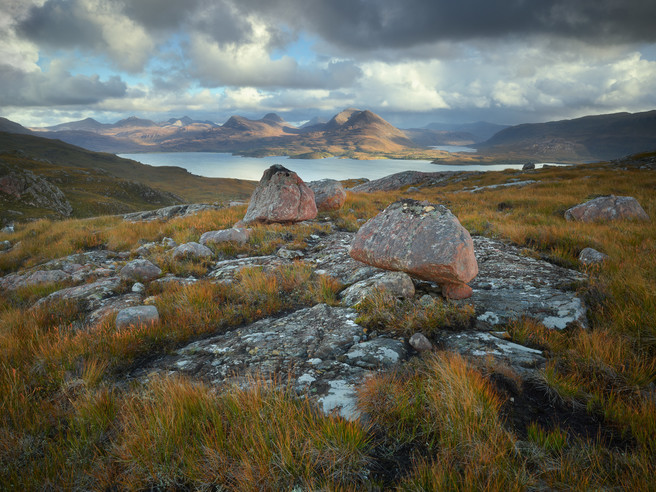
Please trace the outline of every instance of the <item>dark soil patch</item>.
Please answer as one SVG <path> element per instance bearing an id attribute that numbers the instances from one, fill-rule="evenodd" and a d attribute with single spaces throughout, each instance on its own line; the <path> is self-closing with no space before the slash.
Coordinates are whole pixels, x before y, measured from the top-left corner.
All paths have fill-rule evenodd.
<path id="1" fill-rule="evenodd" d="M 551 393 L 539 383 L 530 380 L 522 382 L 520 389 L 515 382 L 500 374 L 496 373 L 490 376 L 491 381 L 500 393 L 507 398 L 500 412 L 507 424 L 520 439 L 526 439 L 528 434 L 527 429 L 533 422 L 549 432 L 558 426 L 570 435 L 597 443 L 609 448 L 626 450 L 635 446 L 634 439 L 623 436 L 619 430 L 608 424 L 600 414 L 590 413 L 583 406 L 566 402 Z"/>

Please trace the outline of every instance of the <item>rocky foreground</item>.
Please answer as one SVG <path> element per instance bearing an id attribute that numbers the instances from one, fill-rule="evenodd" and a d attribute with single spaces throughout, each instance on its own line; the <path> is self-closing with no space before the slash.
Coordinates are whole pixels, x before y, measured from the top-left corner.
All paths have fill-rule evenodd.
<path id="1" fill-rule="evenodd" d="M 315 274 L 331 276 L 342 284 L 341 305 L 330 306 L 323 304 L 255 322 L 228 332 L 199 340 L 135 369 L 128 377 L 145 380 L 155 374 L 179 373 L 218 385 L 247 381 L 249 375 L 260 373 L 291 385 L 301 394 L 306 394 L 327 413 L 335 411 L 347 418 L 357 417 L 355 399 L 358 385 L 375 371 L 399 369 L 423 352 L 436 349 L 456 351 L 479 365 L 499 364 L 510 367 L 525 380 L 530 380 L 544 364 L 545 359 L 540 351 L 510 342 L 500 327 L 522 316 L 534 318 L 550 328 L 561 329 L 574 325 L 586 326 L 586 306 L 573 288 L 586 278 L 579 272 L 563 268 L 530 256 L 515 246 L 490 238 L 473 236 L 473 244 L 479 272 L 471 284 L 472 296 L 463 301 L 443 301 L 441 285 L 411 277 L 405 273 L 382 270 L 353 259 L 349 253 L 355 234 L 338 229 L 331 221 L 320 218 L 305 223 L 320 222 L 328 232 L 306 237 L 307 248 L 292 251 L 285 244 L 273 255 L 216 260 L 205 276 L 185 278 L 161 274 L 162 270 L 151 262 L 151 251 L 156 248 L 174 256 L 182 251 L 188 257 L 213 255 L 210 250 L 198 243 L 179 245 L 167 238 L 158 244 L 148 243 L 132 251 L 91 251 L 58 259 L 0 279 L 0 288 L 10 290 L 30 285 L 64 282 L 75 285 L 55 292 L 38 301 L 38 305 L 73 299 L 85 315 L 77 322 L 77 329 L 81 330 L 116 314 L 118 329 L 128 329 L 141 323 L 157 322 L 156 299 L 145 295 L 149 284 L 189 284 L 202 281 L 230 284 L 242 268 L 270 269 L 300 261 L 314 269 Z M 455 302 L 473 309 L 473 321 L 466 330 L 437 332 L 429 341 L 422 334 L 412 337 L 366 329 L 358 323 L 358 313 L 352 306 L 380 289 L 428 307 L 437 302 Z M 168 209 L 157 216 L 175 220 Z M 180 213 L 190 213 L 187 206 Z"/>

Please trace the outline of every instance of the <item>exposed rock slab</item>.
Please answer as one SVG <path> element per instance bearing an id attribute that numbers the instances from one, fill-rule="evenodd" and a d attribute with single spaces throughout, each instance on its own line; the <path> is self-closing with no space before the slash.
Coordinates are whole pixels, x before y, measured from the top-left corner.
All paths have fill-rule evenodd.
<path id="1" fill-rule="evenodd" d="M 470 291 L 464 284 L 472 280 L 478 272 L 472 239 L 467 230 L 461 226 L 457 218 L 444 206 L 411 200 L 402 200 L 392 204 L 361 227 L 351 244 L 350 255 L 357 260 L 383 269 L 402 271 L 421 279 L 432 281 L 448 286 L 444 293 L 453 298 L 465 298 Z"/>
<path id="2" fill-rule="evenodd" d="M 109 277 L 90 283 L 64 289 L 57 291 L 38 301 L 34 306 L 38 306 L 62 300 L 69 300 L 77 302 L 83 311 L 94 311 L 106 305 L 108 299 L 118 295 L 121 282 L 120 277 Z"/>
<path id="3" fill-rule="evenodd" d="M 468 301 L 474 305 L 478 319 L 485 326 L 491 327 L 524 316 L 528 316 L 541 322 L 549 328 L 564 328 L 571 323 L 577 323 L 587 327 L 585 304 L 573 289 L 588 277 L 579 272 L 557 266 L 539 259 L 524 255 L 518 247 L 485 237 L 474 236 L 474 242 L 479 268 L 479 275 L 471 284 L 473 295 Z"/>
<path id="4" fill-rule="evenodd" d="M 486 332 L 466 331 L 468 332 L 454 333 L 443 332 L 438 336 L 441 343 L 441 348 L 458 353 L 468 358 L 478 365 L 486 365 L 493 361 L 497 364 L 501 363 L 512 368 L 518 375 L 526 375 L 532 373 L 536 370 L 544 367 L 546 360 L 541 351 L 520 345 Z"/>
<path id="5" fill-rule="evenodd" d="M 251 197 L 250 203 L 242 222 L 246 224 L 254 222 L 271 223 L 283 223 L 298 222 L 315 218 L 317 214 L 314 193 L 301 179 L 297 174 L 279 165 L 274 165 L 265 171 L 256 189 Z"/>
<path id="6" fill-rule="evenodd" d="M 355 388 L 371 371 L 400 363 L 407 357 L 403 341 L 380 337 L 370 340 L 362 328 L 354 322 L 357 313 L 353 309 L 332 307 L 321 304 L 311 308 L 303 309 L 278 319 L 268 318 L 220 335 L 194 342 L 142 370 L 137 376 L 141 376 L 154 372 L 178 372 L 202 379 L 216 385 L 235 382 L 245 382 L 248 374 L 261 374 L 267 377 L 276 376 L 281 384 L 289 383 L 301 393 L 305 392 L 327 412 L 336 411 L 348 418 L 355 418 Z"/>
<path id="7" fill-rule="evenodd" d="M 130 222 L 148 221 L 159 220 L 169 220 L 173 218 L 190 216 L 206 210 L 218 210 L 223 207 L 207 204 L 185 204 L 183 205 L 178 205 L 170 206 L 154 210 L 137 212 L 126 214 L 123 217 L 124 220 Z"/>
<path id="8" fill-rule="evenodd" d="M 602 220 L 616 220 L 627 219 L 650 220 L 647 214 L 635 198 L 626 196 L 619 196 L 611 195 L 609 196 L 599 197 L 571 208 L 565 212 L 565 218 L 569 221 L 575 220 L 577 221 L 590 222 Z"/>
<path id="9" fill-rule="evenodd" d="M 445 181 L 461 173 L 448 171 L 442 172 L 429 173 L 416 171 L 406 171 L 397 173 L 378 179 L 365 182 L 350 189 L 348 191 L 369 193 L 377 191 L 387 191 L 396 190 L 406 186 L 428 185 L 432 186 Z"/>

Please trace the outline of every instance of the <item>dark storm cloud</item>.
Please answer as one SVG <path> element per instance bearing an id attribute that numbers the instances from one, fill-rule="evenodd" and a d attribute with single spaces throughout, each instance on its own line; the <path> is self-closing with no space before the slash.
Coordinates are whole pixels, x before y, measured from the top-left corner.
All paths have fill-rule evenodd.
<path id="1" fill-rule="evenodd" d="M 27 73 L 6 65 L 0 65 L 0 85 L 5 88 L 0 93 L 0 105 L 13 106 L 54 106 L 87 105 L 97 103 L 108 98 L 119 98 L 126 95 L 127 86 L 119 77 L 115 76 L 104 82 L 95 76 L 72 75 L 67 71 L 57 67 L 52 67 L 49 73 L 33 72 Z"/>
<path id="2" fill-rule="evenodd" d="M 74 3 L 67 0 L 49 0 L 41 7 L 35 6 L 31 8 L 28 15 L 16 27 L 17 34 L 25 37 L 37 43 L 54 48 L 73 48 L 79 46 L 87 46 L 95 44 L 99 34 L 95 26 L 83 20 L 72 10 Z"/>
<path id="3" fill-rule="evenodd" d="M 381 48 L 407 48 L 421 44 L 447 40 L 459 41 L 478 38 L 522 37 L 528 35 L 553 35 L 597 42 L 646 42 L 656 40 L 656 29 L 652 28 L 656 15 L 656 3 L 652 0 L 507 0 L 494 2 L 489 0 L 339 0 L 313 2 L 302 0 L 233 0 L 241 11 L 255 13 L 306 29 L 317 34 L 330 43 L 353 50 L 367 50 Z"/>

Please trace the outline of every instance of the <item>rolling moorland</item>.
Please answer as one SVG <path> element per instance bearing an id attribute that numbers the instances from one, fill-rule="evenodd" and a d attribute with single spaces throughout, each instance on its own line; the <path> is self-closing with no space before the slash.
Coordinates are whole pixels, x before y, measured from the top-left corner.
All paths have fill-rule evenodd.
<path id="1" fill-rule="evenodd" d="M 3 287 L 0 302 L 0 489 L 161 490 L 165 489 L 306 490 L 532 490 L 653 489 L 656 463 L 656 228 L 656 152 L 645 152 L 611 161 L 525 171 L 450 173 L 376 191 L 348 191 L 344 207 L 296 225 L 255 225 L 247 242 L 210 245 L 210 258 L 174 258 L 170 245 L 198 241 L 204 232 L 229 228 L 243 217 L 247 206 L 228 202 L 249 197 L 255 183 L 195 177 L 178 168 L 156 168 L 34 136 L 29 131 L 0 135 L 0 178 L 27 170 L 43 180 L 36 189 L 53 197 L 48 203 L 3 194 L 2 211 L 14 210 L 15 229 L 0 231 L 0 270 Z M 400 301 L 376 290 L 354 307 L 353 319 L 369 342 L 391 340 L 406 346 L 409 335 L 422 332 L 434 347 L 422 353 L 411 350 L 387 371 L 375 371 L 357 390 L 357 406 L 365 417 L 354 421 L 319 411 L 312 394 L 286 381 L 255 373 L 248 384 L 221 385 L 178 362 L 181 351 L 212 365 L 200 343 L 210 337 L 251 335 L 256 322 L 271 326 L 306 309 L 347 309 L 343 296 L 350 284 L 325 273 L 334 243 L 350 237 L 367 221 L 395 200 L 410 198 L 446 205 L 478 242 L 496 241 L 488 256 L 515 250 L 517 261 L 565 272 L 555 287 L 582 300 L 587 308 L 582 319 L 559 330 L 546 327 L 538 311 L 490 326 L 481 323 L 478 301 L 448 301 L 419 282 L 417 297 Z M 564 211 L 579 203 L 607 194 L 635 197 L 651 219 L 585 223 L 565 221 Z M 533 350 L 541 362 L 525 367 L 486 348 L 486 355 L 459 352 L 448 345 L 453 338 L 482 332 Z M 89 307 L 99 301 L 156 305 L 161 321 L 135 329 L 118 329 L 115 309 L 95 318 Z M 190 216 L 141 222 L 124 221 L 123 213 L 194 201 L 218 202 L 224 207 Z M 116 272 L 133 259 L 147 259 L 161 267 L 161 278 L 134 292 L 134 282 L 115 279 Z M 36 283 L 12 284 L 14 280 L 69 267 L 78 274 Z M 112 284 L 105 293 L 77 299 L 57 297 L 57 292 Z M 599 264 L 585 265 L 578 255 L 589 246 L 609 255 Z M 239 357 L 258 357 L 257 347 L 246 346 Z M 535 274 L 528 289 L 539 288 L 546 280 Z"/>

